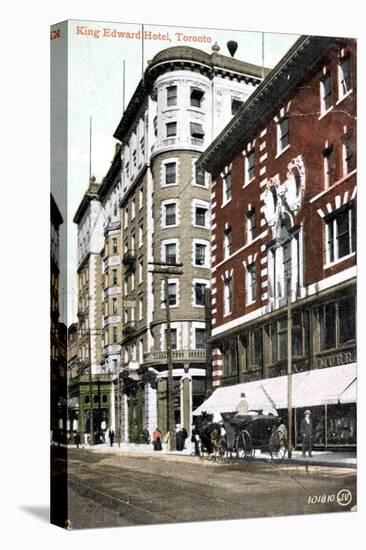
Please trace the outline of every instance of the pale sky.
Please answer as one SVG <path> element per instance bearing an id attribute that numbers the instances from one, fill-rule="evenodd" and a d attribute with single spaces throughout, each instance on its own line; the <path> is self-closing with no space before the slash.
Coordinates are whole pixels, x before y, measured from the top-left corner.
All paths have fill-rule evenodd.
<path id="1" fill-rule="evenodd" d="M 112 136 L 120 120 L 123 110 L 123 60 L 126 68 L 125 99 L 126 106 L 142 75 L 142 42 L 136 33 L 142 29 L 140 25 L 124 23 L 83 21 L 74 21 L 69 22 L 68 88 L 68 228 L 65 223 L 61 228 L 61 239 L 67 235 L 68 243 L 68 257 L 67 274 L 64 268 L 61 272 L 60 320 L 65 321 L 67 304 L 67 324 L 77 321 L 77 283 L 76 279 L 77 259 L 77 226 L 71 221 L 88 186 L 89 176 L 89 121 L 92 116 L 92 174 L 96 176 L 98 183 L 105 176 L 113 157 L 115 142 Z M 156 53 L 168 47 L 182 45 L 196 47 L 211 53 L 213 44 L 217 42 L 221 49 L 220 54 L 229 55 L 226 44 L 228 40 L 234 40 L 239 44 L 234 58 L 258 65 L 262 65 L 262 33 L 243 31 L 145 25 L 144 32 L 151 32 L 151 39 L 144 39 L 144 68 Z M 299 35 L 264 33 L 264 65 L 270 68 L 274 66 L 297 39 Z M 183 39 L 192 36 L 204 37 L 205 42 L 195 42 Z M 67 297 L 64 282 L 67 275 L 68 281 Z M 57 189 L 53 189 L 54 195 L 57 202 Z M 129 37 L 121 33 L 135 33 Z"/>

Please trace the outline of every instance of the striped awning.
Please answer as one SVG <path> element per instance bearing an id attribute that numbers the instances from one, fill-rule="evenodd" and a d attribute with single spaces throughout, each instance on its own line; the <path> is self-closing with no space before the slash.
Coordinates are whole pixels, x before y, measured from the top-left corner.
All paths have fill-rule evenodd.
<path id="1" fill-rule="evenodd" d="M 302 372 L 292 375 L 292 407 L 297 408 L 310 407 L 328 404 L 349 403 L 356 402 L 356 363 Z M 254 410 L 265 409 L 285 409 L 288 405 L 288 376 L 279 377 L 266 379 L 219 388 L 203 403 L 192 413 L 199 416 L 204 411 L 211 415 L 217 412 L 231 412 L 235 410 L 241 398 L 241 393 L 245 393 L 249 408 Z"/>

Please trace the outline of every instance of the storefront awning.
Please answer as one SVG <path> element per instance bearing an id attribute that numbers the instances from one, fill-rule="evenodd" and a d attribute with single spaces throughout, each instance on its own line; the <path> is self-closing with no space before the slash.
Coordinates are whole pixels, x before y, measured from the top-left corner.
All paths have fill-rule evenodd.
<path id="1" fill-rule="evenodd" d="M 352 363 L 335 367 L 306 371 L 292 375 L 292 407 L 297 408 L 309 407 L 329 404 L 356 402 L 356 363 Z M 278 409 L 284 409 L 288 407 L 287 394 L 287 376 L 266 379 L 219 388 L 203 403 L 192 413 L 199 416 L 204 411 L 211 415 L 217 412 L 231 412 L 235 410 L 240 400 L 241 393 L 245 393 L 250 409 L 256 410 L 273 408 Z"/>

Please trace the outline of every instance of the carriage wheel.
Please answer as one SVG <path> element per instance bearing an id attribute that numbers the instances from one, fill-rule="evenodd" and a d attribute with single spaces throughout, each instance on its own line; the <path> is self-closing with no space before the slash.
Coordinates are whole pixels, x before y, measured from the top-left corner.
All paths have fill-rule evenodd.
<path id="1" fill-rule="evenodd" d="M 272 460 L 275 462 L 281 462 L 285 458 L 287 447 L 287 440 L 285 436 L 282 432 L 278 431 L 277 432 L 273 432 L 270 438 L 269 444 L 269 448 Z"/>
<path id="2" fill-rule="evenodd" d="M 246 459 L 252 456 L 253 452 L 253 448 L 252 441 L 251 437 L 248 431 L 244 430 L 238 434 L 235 443 L 235 451 L 238 459 Z"/>

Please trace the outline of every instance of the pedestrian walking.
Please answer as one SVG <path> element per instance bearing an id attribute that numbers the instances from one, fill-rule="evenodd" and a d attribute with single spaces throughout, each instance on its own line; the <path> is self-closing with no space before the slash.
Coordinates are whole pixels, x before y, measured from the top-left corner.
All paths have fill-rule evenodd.
<path id="1" fill-rule="evenodd" d="M 113 446 L 115 435 L 114 431 L 115 430 L 111 429 L 109 431 L 108 437 L 109 435 L 110 446 L 113 447 Z"/>
<path id="2" fill-rule="evenodd" d="M 154 430 L 153 435 L 153 447 L 155 451 L 160 451 L 162 450 L 162 446 L 161 439 L 162 436 L 161 432 L 158 427 Z"/>
<path id="3" fill-rule="evenodd" d="M 302 456 L 306 457 L 307 450 L 310 458 L 312 455 L 312 445 L 313 429 L 311 415 L 311 411 L 307 409 L 304 413 L 304 417 L 301 422 L 300 429 L 302 437 Z"/>
<path id="4" fill-rule="evenodd" d="M 81 441 L 80 434 L 77 432 L 76 431 L 74 437 L 74 441 L 75 443 L 77 448 L 79 448 L 80 444 L 80 439 Z"/>
<path id="5" fill-rule="evenodd" d="M 175 432 L 176 438 L 176 450 L 178 451 L 182 451 L 184 447 L 184 439 L 181 425 L 177 423 Z"/>
<path id="6" fill-rule="evenodd" d="M 144 438 L 145 444 L 150 444 L 150 436 L 149 432 L 147 428 L 144 428 L 143 432 L 143 436 Z"/>

